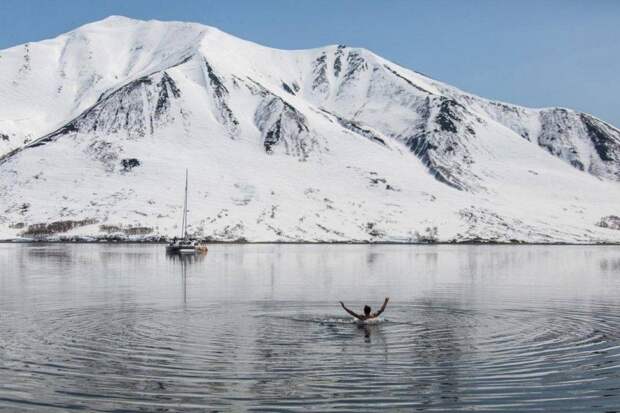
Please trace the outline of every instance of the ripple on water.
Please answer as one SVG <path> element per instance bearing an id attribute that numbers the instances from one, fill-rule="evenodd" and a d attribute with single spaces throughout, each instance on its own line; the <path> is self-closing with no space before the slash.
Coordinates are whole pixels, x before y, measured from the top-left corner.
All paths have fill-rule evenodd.
<path id="1" fill-rule="evenodd" d="M 618 308 L 605 307 L 582 310 L 553 307 L 546 308 L 465 310 L 435 305 L 391 305 L 389 315 L 379 323 L 361 325 L 331 312 L 333 305 L 253 304 L 166 309 L 122 308 L 80 308 L 41 312 L 2 314 L 0 328 L 4 333 L 0 339 L 0 404 L 14 408 L 54 409 L 88 408 L 106 412 L 121 409 L 174 409 L 195 410 L 231 408 L 277 410 L 316 408 L 320 410 L 355 410 L 389 408 L 512 410 L 526 411 L 539 409 L 582 410 L 619 406 L 620 349 Z"/>

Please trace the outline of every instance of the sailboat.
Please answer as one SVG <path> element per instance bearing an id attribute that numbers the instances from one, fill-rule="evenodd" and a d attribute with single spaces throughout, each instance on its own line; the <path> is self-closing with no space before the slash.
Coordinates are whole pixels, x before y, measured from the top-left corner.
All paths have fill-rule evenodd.
<path id="1" fill-rule="evenodd" d="M 181 239 L 176 238 L 169 242 L 166 249 L 168 253 L 179 254 L 193 254 L 207 251 L 208 249 L 205 243 L 189 238 L 187 230 L 187 220 L 188 204 L 187 200 L 188 192 L 188 171 L 186 168 L 186 173 L 185 192 L 183 212 L 182 231 Z"/>

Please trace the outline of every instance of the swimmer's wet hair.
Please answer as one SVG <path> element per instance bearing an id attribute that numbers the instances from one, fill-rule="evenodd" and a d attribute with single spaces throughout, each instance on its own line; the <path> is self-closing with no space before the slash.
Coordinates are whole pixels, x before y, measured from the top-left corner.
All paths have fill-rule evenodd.
<path id="1" fill-rule="evenodd" d="M 364 308 L 364 313 L 365 315 L 369 315 L 371 311 L 371 307 L 367 305 L 365 305 Z"/>

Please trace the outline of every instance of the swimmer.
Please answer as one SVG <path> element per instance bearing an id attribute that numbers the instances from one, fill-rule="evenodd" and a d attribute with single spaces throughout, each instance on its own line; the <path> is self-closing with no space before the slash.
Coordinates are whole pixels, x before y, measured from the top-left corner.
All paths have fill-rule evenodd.
<path id="1" fill-rule="evenodd" d="M 361 315 L 356 313 L 347 308 L 341 300 L 340 303 L 344 310 L 351 315 L 361 321 L 368 321 L 377 318 L 380 314 L 384 312 L 389 300 L 389 297 L 386 297 L 383 304 L 379 310 L 375 313 L 371 313 L 371 306 L 365 305 L 363 310 L 365 314 Z"/>

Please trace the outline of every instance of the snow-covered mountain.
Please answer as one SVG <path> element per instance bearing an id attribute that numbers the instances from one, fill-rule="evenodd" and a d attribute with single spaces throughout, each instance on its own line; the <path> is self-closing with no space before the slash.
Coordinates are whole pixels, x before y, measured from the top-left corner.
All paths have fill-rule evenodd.
<path id="1" fill-rule="evenodd" d="M 337 46 L 295 51 L 276 50 L 236 38 L 210 27 L 188 23 L 131 20 L 123 17 L 111 17 L 52 39 L 0 51 L 0 238 L 29 237 L 168 237 L 179 234 L 185 167 L 190 172 L 190 233 L 211 239 L 261 241 L 439 241 L 619 242 L 620 188 L 620 130 L 590 115 L 563 108 L 530 109 L 480 98 L 390 62 L 365 49 Z"/>

